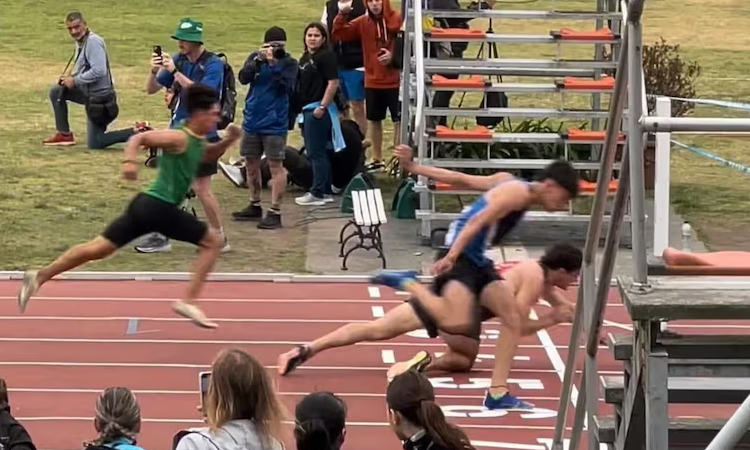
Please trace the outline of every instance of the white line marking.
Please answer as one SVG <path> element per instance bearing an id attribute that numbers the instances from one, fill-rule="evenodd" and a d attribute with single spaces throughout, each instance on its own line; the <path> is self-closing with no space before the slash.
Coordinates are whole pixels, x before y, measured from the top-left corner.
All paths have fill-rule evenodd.
<path id="1" fill-rule="evenodd" d="M 98 389 L 68 388 L 14 388 L 9 390 L 10 393 L 37 393 L 60 394 L 101 394 L 102 390 Z M 135 389 L 131 391 L 137 395 L 188 395 L 192 396 L 196 395 L 196 390 L 179 390 Z M 377 393 L 378 392 L 369 393 L 357 392 L 355 393 L 336 393 L 338 397 L 363 398 L 385 398 L 385 392 Z M 484 395 L 458 395 L 436 394 L 436 398 L 453 399 L 484 399 Z M 530 400 L 541 401 L 557 401 L 558 397 L 524 397 Z M 305 396 L 311 392 L 278 392 L 279 395 L 288 396 Z"/>
<path id="2" fill-rule="evenodd" d="M 209 369 L 211 365 L 201 364 L 159 363 L 134 363 L 112 362 L 54 362 L 50 361 L 38 362 L 30 361 L 12 362 L 0 361 L 0 367 L 5 366 L 14 366 L 25 367 L 40 366 L 44 367 L 48 366 L 73 367 L 120 367 L 143 368 L 180 369 Z M 385 366 L 372 367 L 364 366 L 301 366 L 297 370 L 347 371 L 383 371 L 388 368 Z M 536 374 L 555 373 L 555 370 L 545 369 L 514 369 L 513 373 L 523 373 Z M 622 370 L 607 371 L 601 370 L 597 372 L 602 375 L 622 375 Z M 472 372 L 492 372 L 492 369 L 473 368 Z M 277 366 L 265 366 L 266 369 L 277 369 Z M 581 373 L 581 371 L 576 371 L 576 373 Z"/>
<path id="3" fill-rule="evenodd" d="M 63 343 L 104 344 L 122 344 L 126 343 L 133 344 L 184 344 L 219 345 L 298 345 L 299 341 L 246 340 L 205 340 L 173 339 L 126 339 L 52 338 L 24 337 L 0 337 L 0 342 L 12 342 L 21 343 L 25 342 L 40 343 Z M 384 341 L 380 342 L 361 342 L 352 345 L 358 346 L 379 347 L 387 346 L 406 347 L 439 347 L 444 348 L 445 344 L 441 342 L 399 342 Z M 518 348 L 533 349 L 545 348 L 541 345 L 525 344 Z M 495 348 L 495 343 L 490 344 L 481 344 L 480 347 L 489 348 Z M 560 348 L 569 348 L 566 346 L 560 346 Z"/>
<path id="4" fill-rule="evenodd" d="M 404 302 L 401 300 L 387 300 L 381 299 L 375 300 L 367 298 L 361 299 L 292 299 L 282 298 L 260 299 L 201 298 L 199 302 L 212 303 L 272 303 L 276 304 L 297 303 L 311 304 L 330 303 L 355 303 L 359 304 L 376 301 L 379 303 L 394 303 L 399 304 Z M 169 302 L 173 302 L 180 299 L 176 298 L 134 297 L 82 297 L 35 297 L 35 302 L 46 301 L 67 301 L 116 302 L 156 302 L 160 303 Z M 0 301 L 17 301 L 17 297 L 5 296 L 0 296 Z"/>
<path id="5" fill-rule="evenodd" d="M 264 319 L 252 318 L 212 318 L 213 321 L 227 323 L 308 323 L 312 324 L 317 323 L 364 323 L 370 320 L 352 319 L 291 319 L 269 318 Z M 115 316 L 0 316 L 0 321 L 73 321 L 127 321 L 133 317 Z M 138 321 L 167 322 L 186 322 L 190 320 L 179 317 L 146 317 L 138 316 Z M 382 308 L 383 307 L 371 307 L 374 308 Z"/>
<path id="6" fill-rule="evenodd" d="M 373 317 L 377 318 L 381 318 L 385 316 L 385 312 L 383 307 L 381 306 L 372 306 L 371 309 Z"/>
<path id="7" fill-rule="evenodd" d="M 626 324 L 622 324 L 604 319 L 602 323 L 606 326 L 610 326 L 610 327 L 622 329 L 627 331 L 631 331 L 633 330 L 632 326 Z"/>
<path id="8" fill-rule="evenodd" d="M 555 428 L 548 426 L 510 425 L 491 424 L 483 425 L 457 423 L 461 428 L 476 429 L 495 429 L 518 430 L 552 430 Z M 35 417 L 13 417 L 21 423 L 32 421 L 61 421 L 92 422 L 94 417 L 73 417 L 55 416 L 45 417 L 41 416 Z M 205 425 L 204 420 L 196 419 L 166 418 L 159 419 L 151 418 L 142 418 L 141 421 L 145 423 L 196 424 Z M 347 421 L 347 427 L 359 426 L 366 427 L 391 427 L 391 424 L 386 422 L 353 422 Z M 287 421 L 282 423 L 290 425 L 294 422 Z"/>
<path id="9" fill-rule="evenodd" d="M 395 354 L 393 350 L 381 350 L 381 354 L 383 363 L 388 364 L 390 365 L 395 364 L 396 361 Z"/>
<path id="10" fill-rule="evenodd" d="M 379 288 L 376 286 L 368 286 L 368 293 L 371 299 L 372 298 L 380 298 L 381 296 Z"/>

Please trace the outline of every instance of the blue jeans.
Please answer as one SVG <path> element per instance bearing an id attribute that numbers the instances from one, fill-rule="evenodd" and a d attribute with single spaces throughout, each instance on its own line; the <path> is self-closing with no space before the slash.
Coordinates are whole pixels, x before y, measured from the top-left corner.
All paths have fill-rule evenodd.
<path id="1" fill-rule="evenodd" d="M 68 101 L 84 105 L 86 102 L 86 95 L 82 90 L 75 88 L 70 89 L 55 84 L 51 89 L 49 94 L 55 118 L 57 132 L 70 133 L 70 128 L 68 120 Z M 107 132 L 107 127 L 102 127 L 87 120 L 87 145 L 89 149 L 104 149 L 114 144 L 126 142 L 135 132 L 133 127 L 110 132 Z"/>
<path id="2" fill-rule="evenodd" d="M 328 112 L 325 112 L 323 116 L 319 119 L 314 117 L 313 111 L 305 111 L 303 114 L 303 135 L 306 152 L 312 167 L 313 181 L 310 193 L 317 198 L 322 198 L 327 194 L 331 194 L 332 175 L 328 147 L 332 137 L 332 123 Z"/>

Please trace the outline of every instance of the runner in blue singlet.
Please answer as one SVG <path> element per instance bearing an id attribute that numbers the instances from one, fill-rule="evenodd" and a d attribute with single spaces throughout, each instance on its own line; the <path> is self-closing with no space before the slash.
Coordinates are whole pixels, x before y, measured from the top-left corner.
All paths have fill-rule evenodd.
<path id="1" fill-rule="evenodd" d="M 483 195 L 461 213 L 451 226 L 445 241 L 447 250 L 434 265 L 432 273 L 436 276 L 430 288 L 420 283 L 414 271 L 383 271 L 372 277 L 373 283 L 409 292 L 413 297 L 410 302 L 426 329 L 462 335 L 475 324 L 483 307 L 500 319 L 504 329 L 497 344 L 498 350 L 491 386 L 483 404 L 490 409 L 527 409 L 531 406 L 508 393 L 507 382 L 513 357 L 519 341 L 521 318 L 513 295 L 502 282 L 492 262 L 484 253 L 488 247 L 498 245 L 506 235 L 514 229 L 529 208 L 538 205 L 548 211 L 562 210 L 578 193 L 579 176 L 568 161 L 555 161 L 543 169 L 537 181 L 530 182 L 518 179 L 508 173 L 501 172 L 488 176 L 476 176 L 434 167 L 422 166 L 412 161 L 412 149 L 401 145 L 396 151 L 402 169 L 452 186 L 456 189 L 482 191 Z"/>

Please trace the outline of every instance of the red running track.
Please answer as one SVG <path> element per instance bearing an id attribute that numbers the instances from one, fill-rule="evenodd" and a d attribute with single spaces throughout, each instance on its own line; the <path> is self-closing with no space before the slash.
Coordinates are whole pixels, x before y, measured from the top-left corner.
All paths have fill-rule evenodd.
<path id="1" fill-rule="evenodd" d="M 348 446 L 360 450 L 400 449 L 399 441 L 387 430 L 384 399 L 385 371 L 393 360 L 404 360 L 423 347 L 438 353 L 444 348 L 440 340 L 427 339 L 422 330 L 390 341 L 331 350 L 319 355 L 288 378 L 275 375 L 276 356 L 298 343 L 307 342 L 348 322 L 370 320 L 400 303 L 405 297 L 387 289 L 373 289 L 366 284 L 217 282 L 207 284 L 203 304 L 209 316 L 221 322 L 218 330 L 202 330 L 171 314 L 168 301 L 179 297 L 185 285 L 181 282 L 85 281 L 56 281 L 46 286 L 21 317 L 14 302 L 19 283 L 3 281 L 0 285 L 0 374 L 10 386 L 13 412 L 28 427 L 40 449 L 52 450 L 76 448 L 94 433 L 91 416 L 96 395 L 107 386 L 125 385 L 137 392 L 144 420 L 140 443 L 146 448 L 165 448 L 180 427 L 201 426 L 195 407 L 198 402 L 198 372 L 207 369 L 218 350 L 230 346 L 242 347 L 259 359 L 276 378 L 283 401 L 291 411 L 301 397 L 314 390 L 331 390 L 342 396 L 349 405 Z M 464 428 L 478 447 L 524 450 L 546 450 L 545 442 L 551 441 L 571 327 L 560 326 L 524 339 L 514 362 L 510 383 L 515 393 L 538 406 L 534 412 L 487 412 L 481 406 L 484 391 L 489 384 L 493 347 L 498 335 L 497 323 L 487 323 L 479 361 L 471 374 L 432 377 L 439 401 L 449 418 Z M 626 333 L 628 317 L 613 291 L 606 314 L 605 332 Z M 618 375 L 622 369 L 605 347 L 600 348 L 599 371 Z M 729 417 L 734 408 L 700 406 L 700 416 Z M 693 407 L 681 405 L 671 407 L 672 415 L 697 416 Z M 681 324 L 692 332 L 712 332 L 694 322 Z M 602 403 L 600 412 L 610 414 L 612 408 Z M 582 368 L 581 351 L 577 367 Z"/>

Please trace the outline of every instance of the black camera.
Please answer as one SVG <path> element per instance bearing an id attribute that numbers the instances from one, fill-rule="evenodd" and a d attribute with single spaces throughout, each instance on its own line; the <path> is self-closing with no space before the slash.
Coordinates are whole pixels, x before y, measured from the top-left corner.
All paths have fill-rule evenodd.
<path id="1" fill-rule="evenodd" d="M 286 56 L 286 52 L 283 46 L 281 45 L 275 44 L 277 45 L 271 45 L 273 58 L 277 60 L 284 58 Z"/>

